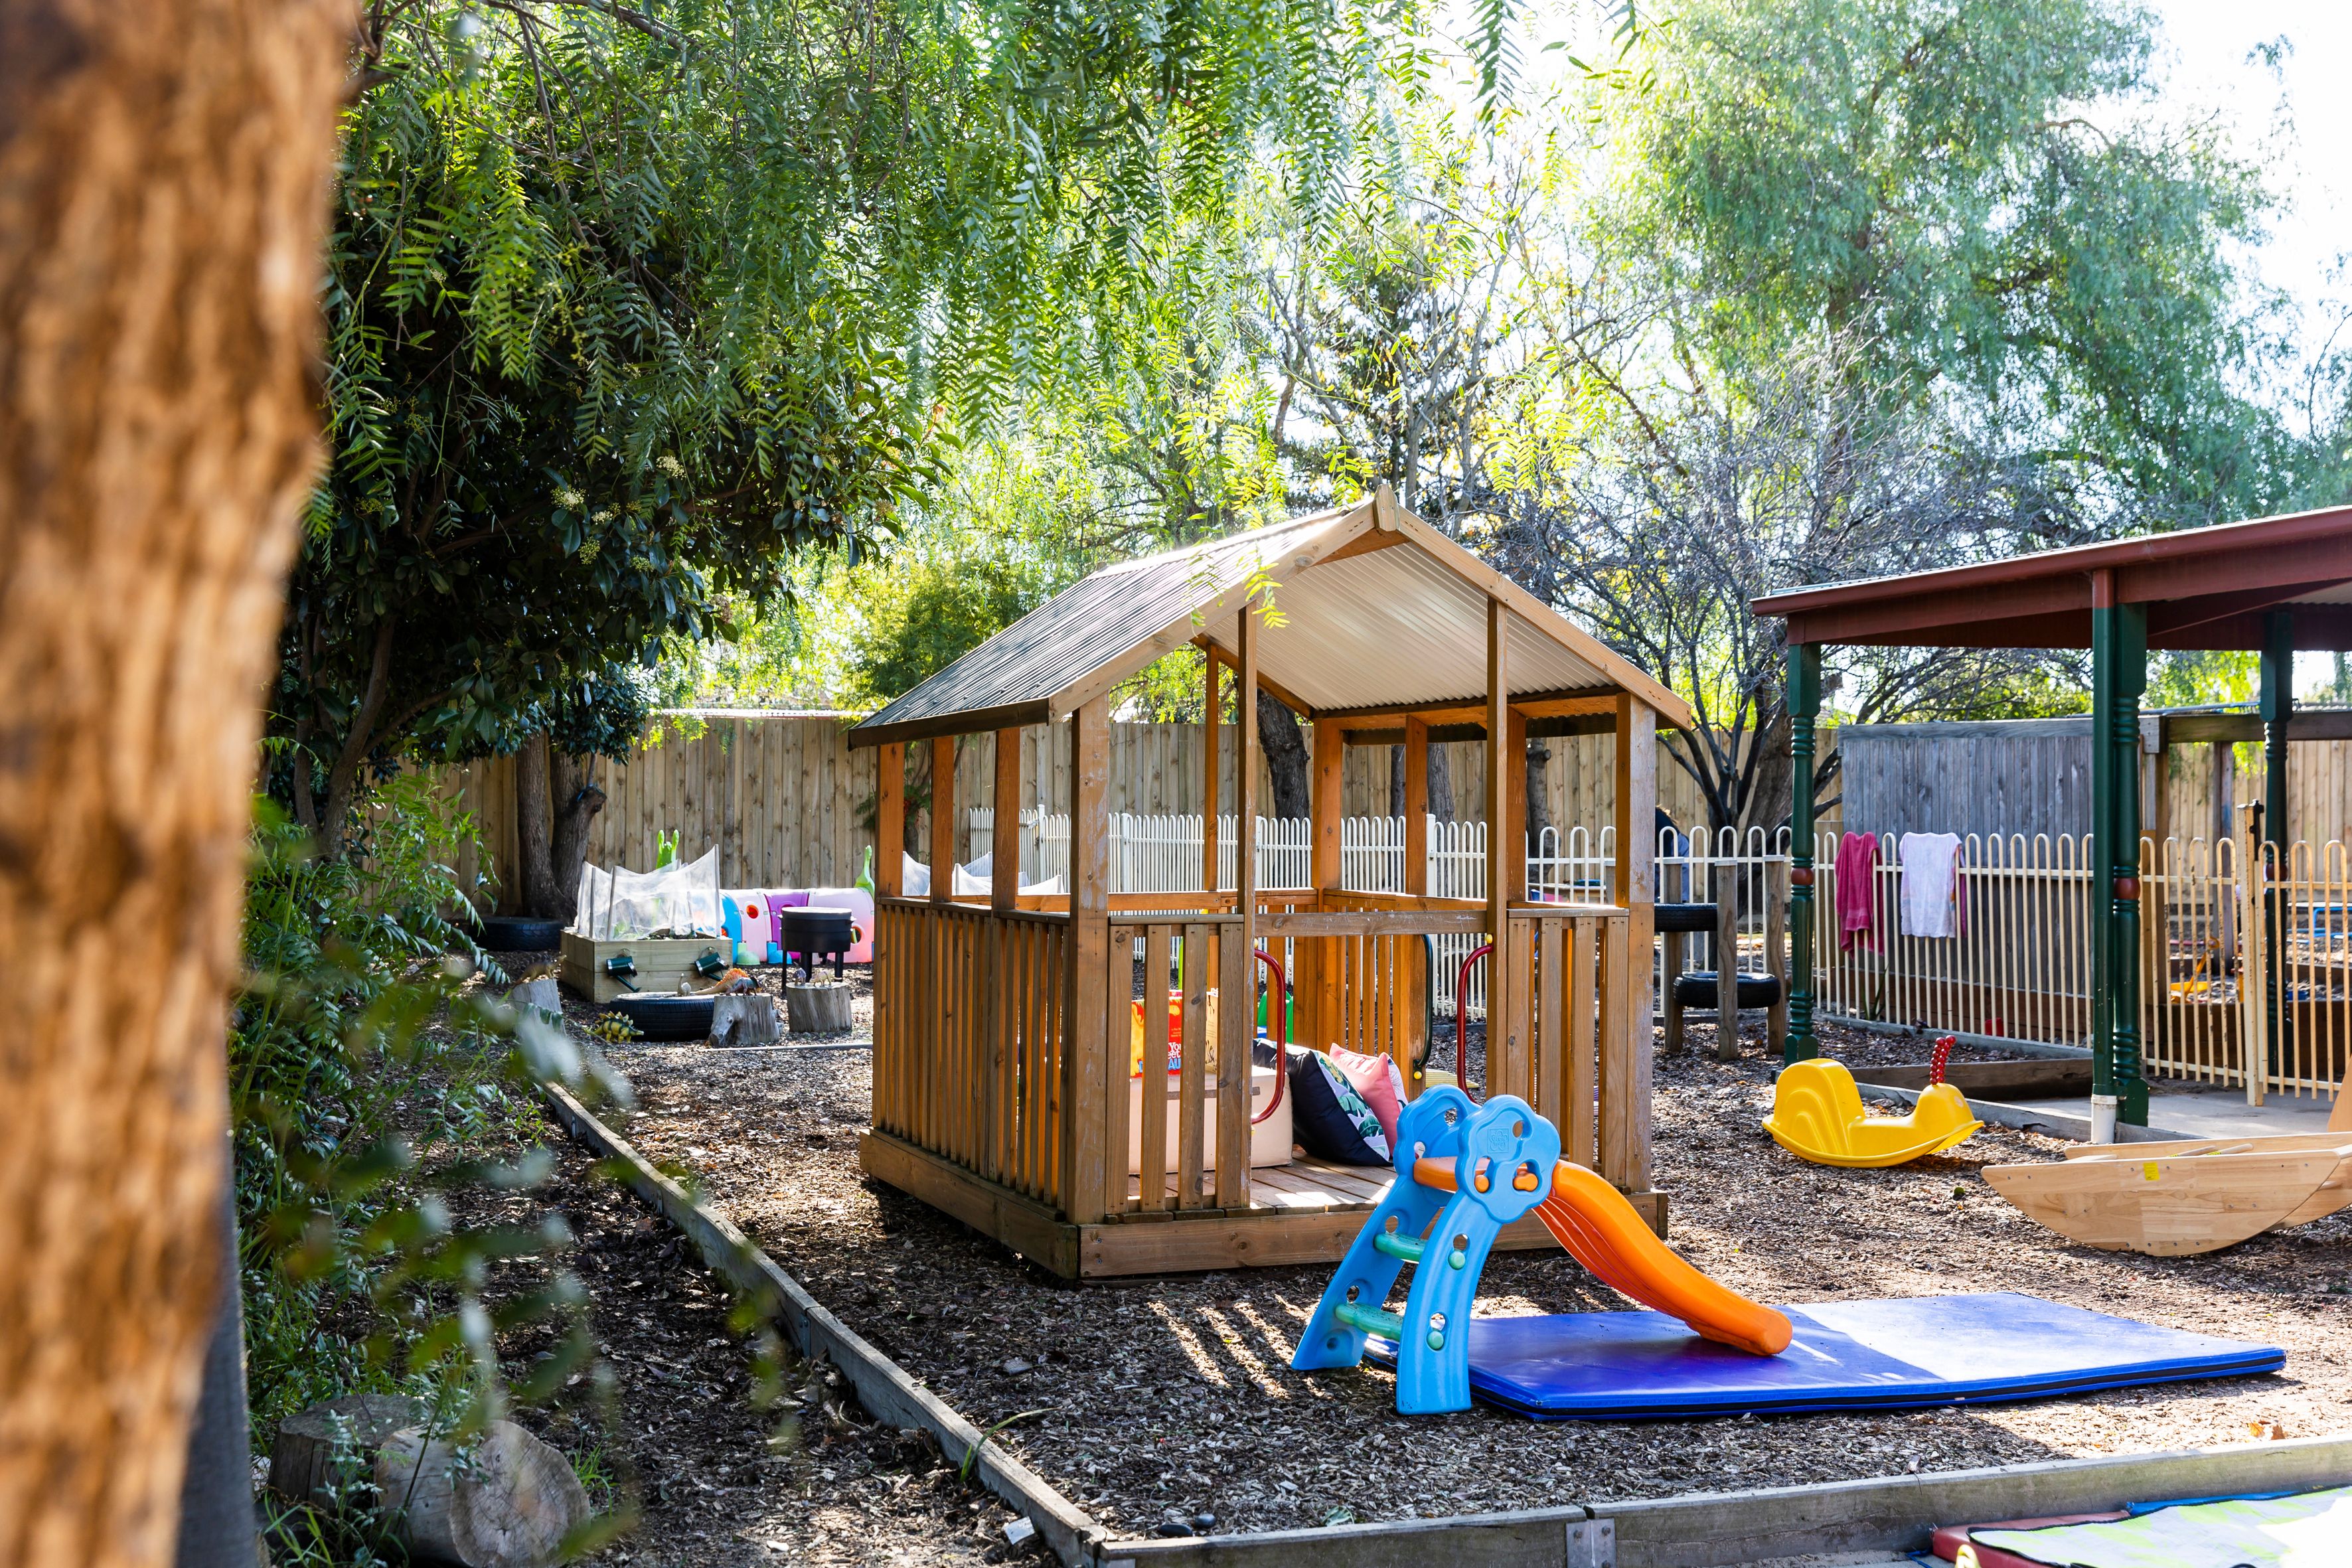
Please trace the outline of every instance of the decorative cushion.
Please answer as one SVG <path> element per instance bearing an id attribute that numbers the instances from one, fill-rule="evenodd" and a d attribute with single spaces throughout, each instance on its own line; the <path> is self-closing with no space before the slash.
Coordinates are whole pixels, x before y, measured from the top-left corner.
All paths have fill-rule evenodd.
<path id="1" fill-rule="evenodd" d="M 1334 1045 L 1328 1054 L 1331 1061 L 1375 1114 L 1389 1146 L 1394 1148 L 1401 1109 L 1406 1099 L 1402 1076 L 1394 1061 L 1386 1056 L 1360 1054 Z"/>
<path id="2" fill-rule="evenodd" d="M 1379 1118 L 1337 1066 L 1324 1054 L 1297 1046 L 1286 1048 L 1295 1139 L 1310 1155 L 1352 1165 L 1385 1165 L 1389 1163 L 1391 1144 Z"/>

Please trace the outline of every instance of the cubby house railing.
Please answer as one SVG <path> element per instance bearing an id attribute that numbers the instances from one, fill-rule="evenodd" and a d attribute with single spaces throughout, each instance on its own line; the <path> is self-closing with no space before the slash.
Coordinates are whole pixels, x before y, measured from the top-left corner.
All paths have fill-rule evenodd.
<path id="1" fill-rule="evenodd" d="M 873 1117 L 876 1127 L 1047 1206 L 1061 1207 L 1064 1190 L 1063 1058 L 1071 922 L 1068 916 L 893 899 L 882 900 L 877 910 L 877 981 L 873 1079 Z"/>
<path id="2" fill-rule="evenodd" d="M 1083 1062 L 1072 1056 L 1070 920 L 1066 913 L 899 900 L 881 902 L 877 946 L 885 955 L 874 1045 L 877 1129 L 1066 1216 L 1100 1219 L 1247 1211 L 1251 1203 L 1252 1048 L 1257 1020 L 1255 1000 L 1220 1006 L 1221 981 L 1255 969 L 1232 894 L 1115 895 L 1105 956 L 1103 1061 Z M 1517 905 L 1507 921 L 1515 974 L 1526 977 L 1490 1035 L 1478 1095 L 1518 1094 L 1560 1128 L 1568 1153 L 1630 1193 L 1648 1190 L 1647 1089 L 1630 1029 L 1635 981 L 1626 910 L 1601 906 Z M 1486 910 L 1466 900 L 1304 890 L 1260 893 L 1254 933 L 1293 978 L 1297 1042 L 1391 1056 L 1409 1081 L 1424 1053 L 1451 1062 L 1451 1041 L 1426 1049 L 1423 937 L 1478 931 Z M 1144 1072 L 1134 1092 L 1135 1007 L 1142 1003 L 1146 1062 L 1168 1044 L 1165 1006 L 1175 1011 L 1179 1071 Z M 1255 998 L 1254 975 L 1227 994 Z"/>

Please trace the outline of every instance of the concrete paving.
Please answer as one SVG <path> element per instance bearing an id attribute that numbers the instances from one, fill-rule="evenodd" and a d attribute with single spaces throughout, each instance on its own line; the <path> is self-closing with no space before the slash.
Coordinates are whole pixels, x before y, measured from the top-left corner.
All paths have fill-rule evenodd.
<path id="1" fill-rule="evenodd" d="M 2242 1089 L 2191 1089 L 2168 1086 L 2151 1094 L 2147 1138 L 2171 1139 L 2325 1132 L 2333 1109 L 2333 1100 L 2315 1095 L 2269 1094 L 2261 1107 L 2247 1105 Z M 2084 1100 L 2057 1100 L 2018 1103 L 2017 1109 L 2049 1117 L 2054 1125 L 2088 1124 L 2089 1106 Z"/>
<path id="2" fill-rule="evenodd" d="M 2148 1126 L 2120 1130 L 2125 1142 L 2171 1141 L 2221 1136 L 2236 1137 L 2326 1131 L 2334 1102 L 2317 1096 L 2271 1094 L 2263 1107 L 2248 1107 L 2242 1089 L 2169 1087 L 2152 1095 Z M 2018 1102 L 1969 1101 L 1974 1114 L 1988 1123 L 2030 1129 L 2049 1135 L 2086 1142 L 2090 1137 L 2090 1108 L 2086 1100 L 2057 1099 Z M 1917 1091 L 1858 1084 L 1861 1096 L 1906 1110 L 1917 1100 Z"/>

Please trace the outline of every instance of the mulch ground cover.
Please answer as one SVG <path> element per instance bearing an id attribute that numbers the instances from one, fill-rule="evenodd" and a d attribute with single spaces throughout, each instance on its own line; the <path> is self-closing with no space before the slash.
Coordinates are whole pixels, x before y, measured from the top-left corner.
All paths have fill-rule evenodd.
<path id="1" fill-rule="evenodd" d="M 1963 1410 L 1706 1421 L 1540 1425 L 1486 1407 L 1447 1417 L 1398 1417 L 1390 1377 L 1370 1371 L 1298 1374 L 1286 1369 L 1294 1337 L 1328 1277 L 1324 1266 L 1068 1284 L 858 1171 L 855 1145 L 868 1111 L 869 1058 L 864 1049 L 615 1047 L 641 1100 L 624 1131 L 648 1155 L 682 1170 L 824 1303 L 982 1427 L 1010 1420 L 999 1440 L 1111 1529 L 1141 1533 L 1271 1529 L 1823 1481 L 2310 1435 L 2352 1427 L 2352 1215 L 2341 1215 L 2200 1258 L 2161 1259 L 2075 1247 L 2016 1214 L 1977 1177 L 1983 1163 L 2057 1157 L 2062 1142 L 1992 1127 L 1951 1153 L 1883 1171 L 1837 1171 L 1795 1161 L 1759 1131 L 1774 1067 L 1756 1033 L 1731 1064 L 1714 1060 L 1711 1026 L 1693 1024 L 1685 1050 L 1656 1059 L 1656 1173 L 1672 1197 L 1673 1245 L 1699 1268 L 1753 1297 L 1778 1303 L 2010 1289 L 2164 1324 L 2279 1344 L 2290 1356 L 2284 1373 Z M 796 1531 L 847 1561 L 890 1561 L 887 1535 L 859 1523 L 906 1510 L 957 1526 L 950 1505 L 835 1464 L 831 1481 L 793 1460 L 761 1474 L 729 1508 L 784 1510 L 735 1539 Z M 1499 1255 L 1486 1272 L 1481 1315 L 1622 1309 L 1627 1305 L 1562 1254 Z M 1825 1047 L 1857 1064 L 1926 1060 L 1929 1041 L 1826 1028 Z M 749 1430 L 730 1398 L 715 1398 L 659 1429 Z M 632 1315 L 627 1330 L 664 1324 L 693 1304 L 679 1297 Z"/>
<path id="2" fill-rule="evenodd" d="M 607 1503 L 635 1502 L 637 1523 L 592 1561 L 639 1568 L 726 1568 L 759 1564 L 977 1564 L 1040 1559 L 1035 1541 L 1014 1549 L 1003 1534 L 1013 1512 L 945 1461 L 929 1434 L 877 1423 L 832 1369 L 793 1359 L 774 1367 L 772 1387 L 756 1386 L 759 1342 L 738 1312 L 731 1284 L 703 1268 L 694 1249 L 671 1226 L 610 1178 L 550 1120 L 545 1135 L 558 1163 L 551 1180 L 521 1193 L 467 1192 L 458 1200 L 462 1224 L 506 1222 L 534 1227 L 558 1215 L 576 1239 L 565 1260 L 588 1289 L 593 1333 L 614 1384 L 609 1417 L 578 1389 L 545 1409 L 520 1408 L 514 1417 L 572 1457 L 591 1456 Z M 548 1347 L 554 1330 L 537 1322 L 500 1336 L 500 1360 L 518 1376 Z M 516 1298 L 545 1284 L 545 1268 L 527 1259 L 504 1268 L 492 1289 L 494 1298 Z M 538 954 L 504 954 L 509 973 L 525 973 Z"/>

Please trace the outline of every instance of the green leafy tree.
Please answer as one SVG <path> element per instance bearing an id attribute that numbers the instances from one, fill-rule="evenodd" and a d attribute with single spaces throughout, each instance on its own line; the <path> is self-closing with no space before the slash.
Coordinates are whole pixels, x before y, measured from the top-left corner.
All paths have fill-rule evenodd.
<path id="1" fill-rule="evenodd" d="M 852 639 L 856 659 L 849 674 L 851 700 L 878 705 L 908 690 L 1024 615 L 1045 596 L 1040 577 L 999 554 L 930 555 L 878 576 L 883 590 L 867 601 L 865 623 Z"/>
<path id="2" fill-rule="evenodd" d="M 1609 216 L 1621 252 L 1693 283 L 1700 308 L 1679 324 L 1680 347 L 1712 360 L 1762 364 L 1827 335 L 1862 349 L 1853 372 L 1874 401 L 1937 405 L 2078 477 L 2089 507 L 2125 525 L 2210 521 L 2258 509 L 2292 489 L 2295 458 L 2271 414 L 2238 390 L 2278 353 L 2264 295 L 2235 265 L 2232 249 L 2254 240 L 2270 199 L 2255 170 L 2207 125 L 2168 121 L 2154 111 L 2156 37 L 2147 12 L 2110 0 L 1698 0 L 1643 47 L 1654 89 L 1615 99 L 1628 153 Z"/>
<path id="3" fill-rule="evenodd" d="M 814 545 L 882 548 L 952 443 L 1039 395 L 1148 382 L 1159 373 L 1153 313 L 1214 259 L 1241 175 L 1268 167 L 1307 211 L 1332 200 L 1391 96 L 1425 93 L 1423 11 L 1315 0 L 1275 14 L 1224 0 L 1160 5 L 924 5 L 892 0 L 612 6 L 586 0 L 373 0 L 359 26 L 328 284 L 330 472 L 314 506 L 290 604 L 275 729 L 295 746 L 277 787 L 332 849 L 366 773 L 402 752 L 459 756 L 520 744 L 537 711 L 678 639 L 722 638 L 789 592 L 782 561 Z M 1480 24 L 1490 104 L 1509 86 L 1508 5 Z"/>

